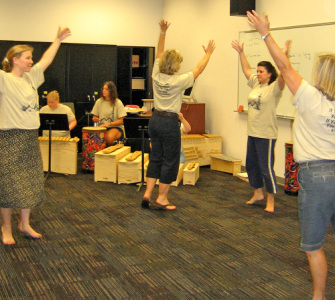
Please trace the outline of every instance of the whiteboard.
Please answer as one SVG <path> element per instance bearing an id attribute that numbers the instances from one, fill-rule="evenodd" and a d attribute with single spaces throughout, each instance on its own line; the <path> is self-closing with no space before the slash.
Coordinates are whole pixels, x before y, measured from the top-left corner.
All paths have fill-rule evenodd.
<path id="1" fill-rule="evenodd" d="M 286 40 L 292 40 L 291 48 L 289 57 L 292 67 L 308 82 L 313 84 L 312 74 L 316 59 L 319 54 L 327 52 L 335 53 L 335 22 L 330 23 L 314 24 L 309 25 L 279 28 L 271 28 L 271 33 L 278 46 L 283 50 Z M 257 65 L 259 61 L 269 61 L 276 66 L 265 44 L 260 35 L 256 30 L 244 31 L 239 33 L 239 42 L 244 44 L 244 52 L 252 70 L 256 75 L 257 71 Z M 293 100 L 293 96 L 286 86 L 282 97 L 277 107 L 277 117 L 293 119 L 296 114 L 296 109 L 292 104 Z M 238 98 L 238 106 L 243 104 L 243 111 L 248 111 L 248 95 L 251 89 L 247 84 L 247 80 L 239 62 L 238 81 L 239 79 Z"/>

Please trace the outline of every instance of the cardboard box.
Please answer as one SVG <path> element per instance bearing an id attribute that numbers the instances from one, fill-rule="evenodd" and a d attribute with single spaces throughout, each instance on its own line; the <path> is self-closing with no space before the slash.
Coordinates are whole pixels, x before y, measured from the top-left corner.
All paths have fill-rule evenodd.
<path id="1" fill-rule="evenodd" d="M 145 88 L 145 79 L 141 78 L 133 78 L 132 81 L 132 89 L 135 90 L 144 90 Z"/>
<path id="2" fill-rule="evenodd" d="M 187 168 L 188 164 L 185 164 L 185 167 L 183 171 L 183 185 L 195 185 L 198 179 L 199 179 L 200 173 L 199 163 L 195 163 L 195 167 L 190 170 Z"/>
<path id="3" fill-rule="evenodd" d="M 132 55 L 132 67 L 134 68 L 139 67 L 139 55 Z"/>
<path id="4" fill-rule="evenodd" d="M 94 181 L 101 181 L 112 182 L 117 183 L 118 179 L 118 164 L 119 160 L 130 153 L 131 147 L 125 146 L 119 149 L 118 149 L 111 153 L 107 154 L 103 153 L 103 150 L 95 153 L 95 160 L 94 177 Z"/>
<path id="5" fill-rule="evenodd" d="M 219 154 L 221 155 L 212 155 L 211 158 L 211 162 L 210 169 L 230 173 L 234 176 L 241 172 L 241 160 L 240 160 L 236 158 L 230 157 L 223 154 Z"/>
<path id="6" fill-rule="evenodd" d="M 124 183 L 128 184 L 141 182 L 142 172 L 142 155 L 138 156 L 134 161 L 128 161 L 126 160 L 128 156 L 131 156 L 131 153 L 119 160 L 118 165 L 118 182 L 119 184 Z M 149 153 L 144 153 L 144 164 L 148 161 L 149 157 Z"/>
<path id="7" fill-rule="evenodd" d="M 77 160 L 78 144 L 78 140 L 74 141 L 51 141 L 51 172 L 57 173 L 68 174 L 77 174 L 77 166 L 78 162 Z M 49 141 L 39 140 L 42 157 L 43 165 L 43 170 L 47 172 L 49 167 Z"/>

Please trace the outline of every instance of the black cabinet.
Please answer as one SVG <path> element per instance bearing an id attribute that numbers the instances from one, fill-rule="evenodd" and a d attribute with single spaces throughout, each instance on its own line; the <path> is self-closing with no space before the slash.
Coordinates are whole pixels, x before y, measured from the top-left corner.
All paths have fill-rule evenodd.
<path id="1" fill-rule="evenodd" d="M 142 106 L 142 99 L 149 99 L 153 98 L 152 81 L 152 77 L 151 77 L 154 60 L 154 47 L 141 47 L 121 46 L 117 46 L 117 86 L 119 97 L 122 101 L 124 105 L 131 104 Z"/>
<path id="2" fill-rule="evenodd" d="M 115 45 L 101 45 L 79 44 L 67 44 L 67 60 L 66 81 L 67 101 L 75 103 L 76 116 L 78 124 L 73 131 L 74 136 L 82 137 L 82 128 L 86 126 L 93 126 L 92 117 L 90 114 L 95 102 L 100 96 L 100 91 L 104 82 L 109 81 L 116 81 L 117 50 Z"/>

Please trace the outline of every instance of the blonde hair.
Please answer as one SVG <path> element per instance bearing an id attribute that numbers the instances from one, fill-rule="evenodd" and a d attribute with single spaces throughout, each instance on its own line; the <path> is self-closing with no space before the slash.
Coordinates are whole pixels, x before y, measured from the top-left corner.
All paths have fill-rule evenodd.
<path id="1" fill-rule="evenodd" d="M 50 92 L 47 94 L 47 99 L 53 98 L 51 99 L 59 100 L 59 93 L 55 90 Z"/>
<path id="2" fill-rule="evenodd" d="M 6 72 L 11 72 L 13 67 L 13 57 L 20 58 L 21 54 L 26 51 L 30 51 L 33 52 L 33 47 L 32 47 L 28 45 L 16 45 L 11 48 L 8 51 L 3 61 L 2 60 L 3 70 Z"/>
<path id="3" fill-rule="evenodd" d="M 160 72 L 168 75 L 172 75 L 178 71 L 180 67 L 180 65 L 183 60 L 183 58 L 179 51 L 175 50 L 169 50 L 165 51 L 159 63 L 159 68 Z"/>
<path id="4" fill-rule="evenodd" d="M 335 54 L 326 54 L 322 55 L 319 55 L 315 70 L 314 79 L 315 87 L 326 96 L 328 100 L 333 101 L 335 100 Z"/>

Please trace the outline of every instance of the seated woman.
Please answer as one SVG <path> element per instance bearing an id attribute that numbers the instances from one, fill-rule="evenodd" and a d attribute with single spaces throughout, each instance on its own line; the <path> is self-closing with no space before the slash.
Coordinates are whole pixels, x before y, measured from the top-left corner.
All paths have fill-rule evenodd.
<path id="1" fill-rule="evenodd" d="M 107 127 L 106 142 L 108 146 L 114 145 L 115 141 L 123 137 L 124 128 L 123 124 L 123 120 L 127 114 L 122 101 L 118 97 L 117 90 L 115 85 L 112 81 L 108 81 L 103 84 L 102 90 L 101 88 L 102 97 L 97 100 L 92 110 L 93 117 L 92 118 L 93 122 L 99 123 L 99 127 Z"/>
<path id="2" fill-rule="evenodd" d="M 47 105 L 43 107 L 40 109 L 40 113 L 59 114 L 66 114 L 68 119 L 69 125 L 69 130 L 65 131 L 57 130 L 53 130 L 51 134 L 54 137 L 70 137 L 70 131 L 74 128 L 76 127 L 77 123 L 75 116 L 70 107 L 67 106 L 60 103 L 59 94 L 56 90 L 52 91 L 47 94 Z M 47 130 L 43 130 L 43 136 L 49 136 L 49 131 Z"/>

